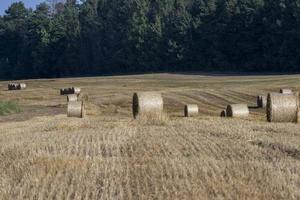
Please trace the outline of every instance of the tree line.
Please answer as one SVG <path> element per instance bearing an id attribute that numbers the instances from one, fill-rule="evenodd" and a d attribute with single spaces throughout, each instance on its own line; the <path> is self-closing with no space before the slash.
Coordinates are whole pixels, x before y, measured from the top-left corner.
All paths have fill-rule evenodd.
<path id="1" fill-rule="evenodd" d="M 188 71 L 230 71 L 259 72 L 287 72 L 300 71 L 300 0 L 86 0 L 79 3 L 74 0 L 68 0 L 64 3 L 58 3 L 54 7 L 46 2 L 37 6 L 35 10 L 25 8 L 22 2 L 13 3 L 0 18 L 0 78 L 4 79 L 19 78 L 33 78 L 56 77 L 130 73 Z"/>

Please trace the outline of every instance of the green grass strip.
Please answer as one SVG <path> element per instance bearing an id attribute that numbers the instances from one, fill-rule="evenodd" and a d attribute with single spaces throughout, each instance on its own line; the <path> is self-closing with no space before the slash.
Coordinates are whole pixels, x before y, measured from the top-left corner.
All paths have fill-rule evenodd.
<path id="1" fill-rule="evenodd" d="M 8 114 L 19 113 L 21 110 L 19 106 L 18 107 L 17 103 L 10 101 L 0 101 L 0 116 L 6 115 Z"/>

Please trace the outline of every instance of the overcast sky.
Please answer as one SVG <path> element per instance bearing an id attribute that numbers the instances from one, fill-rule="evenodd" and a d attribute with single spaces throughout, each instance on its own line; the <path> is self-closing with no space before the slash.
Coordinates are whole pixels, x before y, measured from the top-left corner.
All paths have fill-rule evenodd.
<path id="1" fill-rule="evenodd" d="M 20 1 L 24 2 L 25 6 L 28 7 L 34 8 L 40 3 L 44 1 L 45 0 L 0 0 L 0 15 L 3 15 L 5 10 L 14 2 L 18 2 Z"/>

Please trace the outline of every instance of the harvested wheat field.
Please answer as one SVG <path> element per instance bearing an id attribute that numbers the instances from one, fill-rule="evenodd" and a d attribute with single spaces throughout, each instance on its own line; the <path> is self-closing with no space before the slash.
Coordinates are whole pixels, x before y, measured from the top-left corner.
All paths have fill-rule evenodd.
<path id="1" fill-rule="evenodd" d="M 226 76 L 158 74 L 146 75 L 40 80 L 21 81 L 27 84 L 26 90 L 7 91 L 7 82 L 0 82 L 0 99 L 15 101 L 20 105 L 22 112 L 0 117 L 0 199 L 162 199 L 300 199 L 300 124 L 292 123 L 267 123 L 265 109 L 256 107 L 256 97 L 271 92 L 279 92 L 279 88 L 289 88 L 295 91 L 300 91 L 300 75 L 278 76 Z M 133 92 L 156 91 L 161 93 L 164 99 L 164 117 L 134 120 L 132 114 L 132 98 Z M 89 100 L 85 104 L 86 118 L 67 118 L 67 96 L 60 96 L 60 87 L 80 87 L 82 92 L 88 93 Z M 250 108 L 249 118 L 220 118 L 220 113 L 228 104 L 247 103 Z M 200 114 L 191 118 L 184 118 L 184 109 L 185 104 L 198 104 Z"/>

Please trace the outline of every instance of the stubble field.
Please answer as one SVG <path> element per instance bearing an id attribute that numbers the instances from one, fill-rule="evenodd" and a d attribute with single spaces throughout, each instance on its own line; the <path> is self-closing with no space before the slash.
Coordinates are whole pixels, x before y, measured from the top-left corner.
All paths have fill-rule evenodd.
<path id="1" fill-rule="evenodd" d="M 7 82 L 0 82 L 0 100 L 16 101 L 21 107 L 21 113 L 0 117 L 0 199 L 163 199 L 300 199 L 300 125 L 289 123 L 266 123 L 265 110 L 255 108 L 257 95 L 279 90 L 279 88 L 289 88 L 300 92 L 300 75 L 276 76 L 223 76 L 165 74 L 147 75 L 41 80 L 26 80 L 28 89 L 21 91 L 7 91 Z M 160 121 L 137 121 L 132 119 L 131 106 L 132 93 L 137 91 L 159 91 L 163 94 L 165 112 L 169 118 Z M 77 86 L 90 97 L 87 105 L 87 117 L 83 119 L 66 118 L 66 96 L 59 96 L 59 88 Z M 218 117 L 221 111 L 230 103 L 247 103 L 251 110 L 249 119 L 231 119 Z M 199 104 L 200 116 L 193 118 L 183 118 L 183 106 L 187 103 Z"/>

